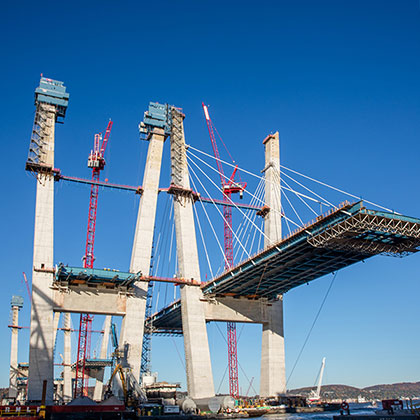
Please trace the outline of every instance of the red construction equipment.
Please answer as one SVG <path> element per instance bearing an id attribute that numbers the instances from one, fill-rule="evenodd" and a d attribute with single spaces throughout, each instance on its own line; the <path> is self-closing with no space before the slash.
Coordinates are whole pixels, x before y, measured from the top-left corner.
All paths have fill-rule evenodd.
<path id="1" fill-rule="evenodd" d="M 94 246 L 96 222 L 97 205 L 99 186 L 92 184 L 90 198 L 88 224 L 86 244 L 86 249 L 84 259 L 84 268 L 93 268 L 94 258 Z M 104 156 L 105 152 L 112 128 L 113 123 L 110 119 L 101 145 L 102 134 L 95 134 L 94 141 L 94 147 L 88 159 L 88 167 L 92 168 L 92 181 L 99 181 L 100 173 L 104 168 L 106 163 Z"/>
<path id="2" fill-rule="evenodd" d="M 88 314 L 81 314 L 80 319 L 80 324 L 78 342 L 77 360 L 76 365 L 75 385 L 74 398 L 81 396 L 87 396 L 89 376 L 87 375 L 86 368 L 86 360 L 90 354 L 90 350 L 91 328 L 93 317 Z"/>
<path id="3" fill-rule="evenodd" d="M 239 193 L 241 199 L 247 184 L 244 182 L 237 182 L 234 180 L 238 166 L 236 165 L 230 178 L 225 177 L 222 162 L 219 153 L 214 133 L 215 130 L 206 105 L 202 103 L 205 117 L 213 150 L 216 160 L 218 171 L 220 175 L 223 197 L 223 202 L 228 203 L 232 203 L 231 195 L 235 193 Z M 229 394 L 236 399 L 239 395 L 238 370 L 237 351 L 236 323 L 232 322 L 227 322 L 227 329 L 228 354 L 229 374 Z M 233 265 L 233 246 L 232 223 L 232 206 L 223 205 L 224 227 L 224 238 L 225 268 L 227 269 Z"/>
<path id="4" fill-rule="evenodd" d="M 32 304 L 32 297 L 29 285 L 26 274 L 25 273 L 24 271 L 23 273 L 24 281 L 26 286 L 29 299 Z"/>
<path id="5" fill-rule="evenodd" d="M 90 358 L 91 329 L 93 317 L 88 314 L 80 314 L 80 321 L 78 347 L 76 367 L 76 374 L 74 392 L 74 398 L 87 394 L 89 378 L 86 371 L 86 358 Z M 83 260 L 83 264 L 84 268 L 93 268 L 94 259 L 94 247 L 99 186 L 98 184 L 91 184 L 87 234 L 85 253 Z M 89 156 L 88 161 L 88 167 L 92 169 L 92 182 L 98 182 L 100 177 L 100 172 L 104 169 L 106 162 L 104 158 L 105 152 L 112 128 L 113 123 L 110 119 L 105 134 L 102 141 L 102 134 L 95 134 L 94 139 L 94 147 Z"/>

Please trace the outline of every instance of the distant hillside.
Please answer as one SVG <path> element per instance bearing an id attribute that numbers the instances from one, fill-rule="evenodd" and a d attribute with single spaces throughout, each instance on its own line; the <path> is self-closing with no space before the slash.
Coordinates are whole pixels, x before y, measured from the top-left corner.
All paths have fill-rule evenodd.
<path id="1" fill-rule="evenodd" d="M 413 383 L 404 383 L 386 384 L 370 386 L 365 388 L 358 388 L 345 385 L 324 385 L 321 390 L 321 395 L 323 398 L 334 399 L 354 399 L 360 396 L 369 400 L 375 399 L 379 400 L 391 398 L 412 398 L 420 396 L 420 382 Z M 290 394 L 309 395 L 310 391 L 315 389 L 315 387 L 306 387 L 287 391 Z"/>

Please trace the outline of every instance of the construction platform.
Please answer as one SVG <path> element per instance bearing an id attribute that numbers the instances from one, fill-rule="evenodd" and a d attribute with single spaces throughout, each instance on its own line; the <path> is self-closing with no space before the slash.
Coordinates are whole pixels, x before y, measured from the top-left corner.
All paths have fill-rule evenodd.
<path id="1" fill-rule="evenodd" d="M 60 263 L 55 270 L 55 282 L 61 285 L 82 285 L 93 286 L 100 285 L 111 288 L 120 287 L 124 287 L 131 288 L 134 284 L 134 283 L 140 279 L 140 274 L 131 273 L 108 269 L 96 269 L 77 267 L 72 267 L 66 266 Z"/>
<path id="2" fill-rule="evenodd" d="M 201 286 L 204 295 L 211 297 L 243 297 L 251 299 L 265 298 L 272 300 L 294 288 L 373 256 L 381 254 L 401 257 L 418 251 L 420 246 L 420 219 L 387 212 L 368 210 L 361 201 L 351 204 L 347 202 L 298 229 L 279 242 L 268 247 Z M 182 329 L 180 300 L 152 315 L 146 322 L 153 325 L 152 332 L 156 334 L 181 333 Z"/>

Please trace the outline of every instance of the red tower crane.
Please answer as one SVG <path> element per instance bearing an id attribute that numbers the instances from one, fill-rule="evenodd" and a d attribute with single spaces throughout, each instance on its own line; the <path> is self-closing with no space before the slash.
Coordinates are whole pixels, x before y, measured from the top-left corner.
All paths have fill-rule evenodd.
<path id="1" fill-rule="evenodd" d="M 93 317 L 88 314 L 81 314 L 80 317 L 78 345 L 74 393 L 74 397 L 87 395 L 87 391 L 89 378 L 86 372 L 86 359 L 90 357 L 91 328 Z M 83 260 L 83 264 L 84 268 L 93 268 L 94 259 L 94 247 L 97 209 L 98 199 L 99 185 L 93 183 L 91 187 L 89 209 L 87 233 L 85 253 Z M 92 181 L 99 181 L 100 173 L 104 168 L 106 163 L 104 156 L 112 128 L 113 123 L 110 119 L 104 136 L 102 140 L 102 134 L 95 134 L 94 139 L 94 147 L 89 156 L 88 161 L 88 167 L 92 169 Z"/>
<path id="2" fill-rule="evenodd" d="M 247 185 L 245 182 L 236 182 L 235 177 L 238 167 L 236 165 L 230 178 L 228 179 L 225 177 L 222 163 L 220 157 L 214 133 L 214 126 L 208 112 L 208 108 L 203 102 L 202 104 L 212 146 L 221 180 L 222 193 L 224 202 L 230 203 L 232 194 L 239 193 L 241 197 Z M 227 322 L 227 329 L 228 354 L 229 376 L 229 394 L 236 399 L 239 395 L 238 370 L 237 351 L 236 323 L 232 322 Z M 225 268 L 227 269 L 233 265 L 233 246 L 232 223 L 232 206 L 223 206 L 224 226 L 224 238 Z"/>

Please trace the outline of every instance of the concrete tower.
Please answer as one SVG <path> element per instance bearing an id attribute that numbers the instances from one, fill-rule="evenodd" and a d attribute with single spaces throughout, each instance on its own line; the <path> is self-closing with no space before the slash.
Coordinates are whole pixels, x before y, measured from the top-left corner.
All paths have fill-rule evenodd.
<path id="1" fill-rule="evenodd" d="M 146 134 L 146 138 L 149 142 L 148 152 L 143 180 L 143 191 L 140 201 L 129 272 L 136 273 L 140 272 L 145 276 L 149 276 L 156 213 L 157 199 L 158 195 L 162 156 L 164 142 L 167 136 L 165 128 L 167 119 L 166 105 L 150 103 L 149 109 L 144 116 L 144 120 L 140 125 L 140 132 Z M 130 368 L 136 380 L 140 382 L 140 371 L 145 312 L 148 282 L 138 281 L 135 286 L 135 291 L 133 296 L 127 298 L 126 311 L 123 321 L 120 341 L 126 364 Z"/>
<path id="2" fill-rule="evenodd" d="M 66 403 L 72 400 L 72 382 L 71 359 L 71 314 L 67 312 L 64 315 L 64 355 L 63 362 L 64 366 L 63 371 L 63 401 Z"/>
<path id="3" fill-rule="evenodd" d="M 53 293 L 51 288 L 54 273 L 53 258 L 54 185 L 54 164 L 55 124 L 58 118 L 64 118 L 69 98 L 63 83 L 41 77 L 40 85 L 35 92 L 35 101 L 36 109 L 34 126 L 31 138 L 30 152 L 26 166 L 26 170 L 32 170 L 36 173 L 37 181 L 35 219 L 33 260 L 32 283 L 32 297 L 28 387 L 28 401 L 41 401 L 43 380 L 47 380 L 47 387 L 46 402 L 51 403 L 53 399 L 53 358 L 54 336 L 53 307 Z"/>
<path id="4" fill-rule="evenodd" d="M 12 333 L 11 340 L 10 363 L 9 388 L 9 399 L 17 399 L 18 395 L 18 385 L 17 381 L 18 377 L 18 334 L 20 327 L 19 328 L 18 318 L 20 309 L 23 307 L 23 297 L 19 296 L 13 296 L 11 302 L 12 318 L 12 322 L 10 326 Z"/>
<path id="5" fill-rule="evenodd" d="M 174 200 L 174 209 L 179 277 L 200 281 L 200 275 L 193 210 L 194 203 L 189 181 L 183 122 L 184 116 L 177 108 L 172 108 L 171 113 L 172 121 L 171 144 L 171 187 L 169 192 L 173 194 Z M 188 394 L 193 398 L 202 398 L 214 396 L 214 389 L 204 307 L 201 301 L 202 293 L 199 285 L 181 285 L 181 309 L 186 363 Z"/>
<path id="6" fill-rule="evenodd" d="M 260 395 L 263 397 L 271 397 L 286 393 L 285 363 L 283 317 L 283 305 L 282 296 L 279 296 L 277 300 L 270 302 L 267 306 L 267 322 L 263 322 L 261 365 L 260 388 Z M 266 247 L 281 240 L 281 209 L 279 133 L 277 132 L 266 137 L 263 143 L 265 147 L 265 203 L 269 207 L 269 211 L 265 216 L 265 231 L 264 246 Z"/>

